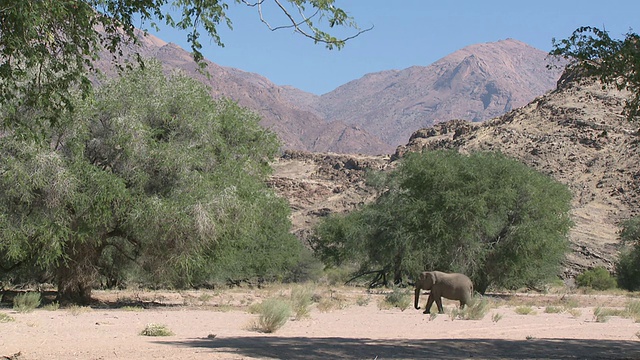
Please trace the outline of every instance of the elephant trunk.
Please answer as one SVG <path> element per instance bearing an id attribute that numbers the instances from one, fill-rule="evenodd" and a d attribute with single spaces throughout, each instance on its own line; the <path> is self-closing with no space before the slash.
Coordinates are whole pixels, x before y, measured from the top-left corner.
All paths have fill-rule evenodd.
<path id="1" fill-rule="evenodd" d="M 421 290 L 419 287 L 416 287 L 415 292 L 415 298 L 414 305 L 415 309 L 420 309 L 419 304 L 419 298 Z"/>

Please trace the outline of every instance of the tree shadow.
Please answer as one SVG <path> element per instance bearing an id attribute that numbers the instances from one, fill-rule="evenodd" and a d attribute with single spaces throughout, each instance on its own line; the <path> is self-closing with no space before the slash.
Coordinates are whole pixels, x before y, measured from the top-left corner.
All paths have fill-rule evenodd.
<path id="1" fill-rule="evenodd" d="M 390 358 L 421 359 L 426 358 L 437 359 L 486 358 L 497 359 L 531 359 L 535 358 L 568 359 L 640 359 L 640 342 L 629 340 L 561 339 L 504 340 L 500 339 L 424 339 L 418 340 L 347 338 L 272 337 L 266 336 L 201 338 L 182 341 L 158 342 L 167 345 L 210 349 L 212 353 L 221 352 L 260 358 L 313 360 L 318 359 L 385 359 Z"/>

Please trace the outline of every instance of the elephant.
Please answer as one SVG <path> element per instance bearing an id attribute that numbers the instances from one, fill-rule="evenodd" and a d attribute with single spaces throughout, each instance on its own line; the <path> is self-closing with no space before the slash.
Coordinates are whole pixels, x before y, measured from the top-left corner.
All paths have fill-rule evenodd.
<path id="1" fill-rule="evenodd" d="M 458 273 L 446 273 L 438 271 L 421 272 L 419 279 L 415 283 L 415 309 L 420 309 L 419 304 L 419 298 L 421 290 L 430 290 L 430 292 L 424 313 L 428 314 L 433 303 L 435 301 L 437 305 L 439 313 L 444 313 L 441 296 L 451 300 L 460 300 L 460 309 L 466 305 L 470 304 L 473 293 L 473 283 L 466 275 Z"/>

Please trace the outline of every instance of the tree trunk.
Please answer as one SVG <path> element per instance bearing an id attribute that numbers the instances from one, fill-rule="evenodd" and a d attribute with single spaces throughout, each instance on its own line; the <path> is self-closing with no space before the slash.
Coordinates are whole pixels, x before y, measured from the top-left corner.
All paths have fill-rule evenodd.
<path id="1" fill-rule="evenodd" d="M 62 303 L 69 303 L 85 305 L 90 304 L 92 288 L 98 276 L 98 272 L 96 266 L 99 254 L 96 248 L 91 243 L 81 243 L 72 245 L 67 258 L 57 269 L 58 300 Z"/>

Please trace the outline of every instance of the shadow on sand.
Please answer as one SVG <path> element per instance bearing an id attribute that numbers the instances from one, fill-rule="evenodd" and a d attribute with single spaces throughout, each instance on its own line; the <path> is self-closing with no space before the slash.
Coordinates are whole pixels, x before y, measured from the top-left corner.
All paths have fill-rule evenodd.
<path id="1" fill-rule="evenodd" d="M 283 337 L 272 337 L 264 336 L 196 339 L 161 343 L 167 345 L 210 349 L 212 353 L 223 352 L 258 358 L 289 359 L 390 359 L 464 359 L 468 358 L 481 359 L 489 358 L 496 359 L 640 359 L 640 341 L 609 340 L 543 339 L 517 340 L 482 339 L 395 340 L 332 338 Z"/>

